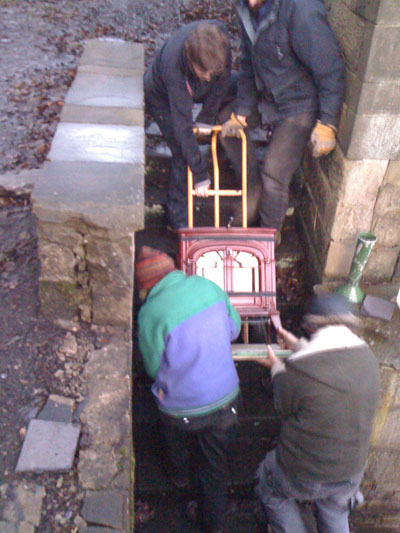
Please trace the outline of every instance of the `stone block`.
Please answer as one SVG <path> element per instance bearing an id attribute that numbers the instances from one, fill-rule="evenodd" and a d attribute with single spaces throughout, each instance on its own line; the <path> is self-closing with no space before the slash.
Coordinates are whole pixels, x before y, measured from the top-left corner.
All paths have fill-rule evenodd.
<path id="1" fill-rule="evenodd" d="M 50 395 L 45 405 L 37 417 L 37 419 L 43 420 L 47 420 L 55 422 L 59 422 L 70 423 L 72 422 L 73 413 L 75 402 L 72 398 L 68 398 L 53 394 L 54 395 Z"/>
<path id="2" fill-rule="evenodd" d="M 99 230 L 104 237 L 120 239 L 124 235 L 131 235 L 135 230 L 144 228 L 144 166 L 118 163 L 84 162 L 52 162 L 45 165 L 42 178 L 32 193 L 33 210 L 40 223 L 51 222 L 70 227 L 82 235 L 88 232 L 99 234 Z"/>
<path id="3" fill-rule="evenodd" d="M 85 298 L 85 294 L 82 293 L 75 284 L 60 281 L 58 282 L 51 282 L 53 281 L 39 279 L 39 293 L 41 308 L 41 313 L 50 320 L 58 319 L 67 320 L 72 320 L 78 316 L 78 307 Z"/>
<path id="4" fill-rule="evenodd" d="M 98 325 L 107 324 L 130 329 L 132 325 L 133 286 L 127 287 L 123 287 L 111 284 L 105 286 L 101 283 L 95 281 L 92 285 L 93 317 L 93 322 Z"/>
<path id="5" fill-rule="evenodd" d="M 25 481 L 17 485 L 14 492 L 14 499 L 6 503 L 3 512 L 3 517 L 8 523 L 12 523 L 16 529 L 10 530 L 11 531 L 21 533 L 29 531 L 28 525 L 38 526 L 40 522 L 42 505 L 43 499 L 45 495 L 45 488 L 28 481 Z M 19 527 L 18 523 L 22 523 L 26 526 L 19 528 Z M 7 530 L 0 529 L 2 532 Z"/>
<path id="6" fill-rule="evenodd" d="M 71 105 L 66 104 L 63 108 L 59 122 L 76 123 L 99 124 L 115 124 L 131 126 L 139 126 L 144 127 L 144 114 L 142 110 L 133 108 L 128 109 L 113 107 L 92 107 L 81 105 Z"/>
<path id="7" fill-rule="evenodd" d="M 33 471 L 46 471 L 69 470 L 72 466 L 80 432 L 80 425 L 67 423 L 33 419 L 30 421 L 16 468 L 16 472 Z"/>
<path id="8" fill-rule="evenodd" d="M 385 175 L 388 163 L 386 160 L 382 160 L 371 161 L 373 160 L 350 161 L 344 159 L 342 167 L 343 176 L 342 187 L 338 195 L 338 200 L 348 205 L 355 206 L 359 204 L 370 205 L 374 203 Z"/>
<path id="9" fill-rule="evenodd" d="M 78 72 L 71 87 L 68 92 L 65 101 L 69 105 L 74 105 L 103 108 L 108 107 L 128 109 L 135 108 L 142 109 L 143 105 L 143 81 L 141 72 L 139 70 L 134 76 L 120 76 L 114 75 L 82 72 Z"/>
<path id="10" fill-rule="evenodd" d="M 104 526 L 109 526 L 115 529 L 122 529 L 124 522 L 123 518 L 124 498 L 121 493 L 113 490 L 105 490 L 103 491 L 88 491 L 86 494 L 81 512 L 83 518 L 89 523 Z"/>
<path id="11" fill-rule="evenodd" d="M 396 160 L 400 159 L 400 115 L 356 115 L 344 104 L 339 130 L 340 143 L 346 157 L 351 160 L 356 160 L 369 159 Z"/>
<path id="12" fill-rule="evenodd" d="M 400 246 L 392 247 L 379 246 L 378 244 L 373 248 L 366 267 L 364 271 L 364 277 L 372 281 L 387 281 L 391 280 L 400 252 Z"/>
<path id="13" fill-rule="evenodd" d="M 376 216 L 381 217 L 389 216 L 394 217 L 400 217 L 400 187 L 395 186 L 391 184 L 386 184 L 380 188 L 378 197 L 376 202 L 375 211 Z"/>
<path id="14" fill-rule="evenodd" d="M 368 231 L 371 227 L 373 216 L 374 205 L 369 203 L 360 203 L 352 205 L 341 203 L 337 207 L 331 230 L 331 237 L 334 241 L 345 240 L 355 238 L 359 231 Z"/>
<path id="15" fill-rule="evenodd" d="M 77 280 L 76 276 L 75 269 L 79 261 L 71 249 L 41 240 L 39 242 L 39 256 L 41 264 L 41 280 L 49 281 L 57 283 L 59 282 L 68 284 L 74 286 Z"/>
<path id="16" fill-rule="evenodd" d="M 324 279 L 346 279 L 348 275 L 353 257 L 355 246 L 355 242 L 354 239 L 342 242 L 332 242 L 329 247 L 324 272 Z"/>
<path id="17" fill-rule="evenodd" d="M 365 67 L 360 72 L 361 64 L 358 71 L 360 75 L 364 71 L 362 78 L 366 81 L 375 82 L 389 81 L 399 83 L 400 61 L 400 26 L 390 26 L 378 25 L 373 27 L 373 33 L 368 51 L 364 49 L 363 60 Z"/>
<path id="18" fill-rule="evenodd" d="M 400 26 L 400 13 L 398 0 L 382 0 L 378 1 L 364 0 L 358 0 L 357 13 L 364 18 L 375 24 L 378 24 L 394 26 Z"/>
<path id="19" fill-rule="evenodd" d="M 107 241 L 103 239 L 88 239 L 86 250 L 86 257 L 89 273 L 92 279 L 98 282 L 116 285 L 128 289 L 132 285 L 133 275 L 134 251 L 134 237 L 132 233 L 132 237 L 126 237 L 118 241 Z"/>
<path id="20" fill-rule="evenodd" d="M 333 2 L 329 14 L 329 20 L 344 56 L 352 71 L 359 72 L 360 51 L 365 45 L 365 27 L 367 23 L 355 14 L 352 11 L 344 2 L 340 1 Z"/>
<path id="21" fill-rule="evenodd" d="M 143 44 L 137 43 L 124 42 L 116 39 L 115 41 L 93 39 L 86 42 L 84 52 L 80 60 L 80 66 L 106 67 L 124 70 L 127 69 L 143 69 L 144 61 L 144 48 Z"/>
<path id="22" fill-rule="evenodd" d="M 1 533 L 35 533 L 36 527 L 32 524 L 25 522 L 20 522 L 16 523 L 10 522 L 0 521 L 0 529 Z"/>
<path id="23" fill-rule="evenodd" d="M 144 132 L 142 127 L 108 124 L 89 124 L 67 123 L 63 122 L 58 125 L 48 157 L 49 161 L 78 161 L 112 163 L 128 163 L 136 165 L 144 165 Z"/>
<path id="24" fill-rule="evenodd" d="M 346 81 L 345 102 L 352 111 L 357 114 L 390 114 L 394 115 L 398 114 L 399 110 L 400 88 L 398 82 L 385 81 L 377 82 L 369 82 L 361 80 L 355 73 L 347 70 L 346 77 Z"/>
<path id="25" fill-rule="evenodd" d="M 400 246 L 400 212 L 399 212 L 397 216 L 391 216 L 377 217 L 374 221 L 372 225 L 372 233 L 377 237 L 377 241 L 383 246 L 387 247 Z"/>
<path id="26" fill-rule="evenodd" d="M 385 175 L 384 182 L 392 185 L 396 187 L 400 187 L 400 161 L 389 161 L 387 171 Z"/>
<path id="27" fill-rule="evenodd" d="M 39 240 L 42 240 L 65 247 L 78 252 L 83 249 L 83 238 L 82 234 L 67 226 L 48 222 L 40 220 L 38 223 L 37 232 Z"/>

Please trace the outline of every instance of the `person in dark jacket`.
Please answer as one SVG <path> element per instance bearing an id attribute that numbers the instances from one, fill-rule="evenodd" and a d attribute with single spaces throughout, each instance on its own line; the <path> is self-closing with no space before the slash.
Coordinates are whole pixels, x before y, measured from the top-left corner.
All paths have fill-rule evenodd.
<path id="1" fill-rule="evenodd" d="M 223 126 L 222 136 L 239 136 L 238 129 L 246 128 L 256 110 L 261 116 L 262 123 L 268 127 L 272 133 L 263 160 L 261 172 L 262 184 L 259 211 L 262 226 L 275 228 L 280 231 L 288 205 L 288 192 L 291 179 L 301 161 L 307 142 L 311 140 L 313 157 L 318 157 L 329 153 L 335 147 L 337 129 L 344 93 L 345 72 L 343 60 L 333 33 L 328 22 L 323 0 L 239 0 L 237 5 L 241 34 L 241 59 L 235 112 Z M 249 176 L 249 187 L 256 187 L 260 179 L 255 176 Z"/>
<path id="2" fill-rule="evenodd" d="M 228 501 L 229 461 L 238 423 L 237 407 L 239 392 L 239 380 L 232 356 L 230 343 L 239 335 L 241 323 L 240 316 L 230 302 L 227 294 L 219 286 L 205 278 L 197 276 L 187 276 L 184 272 L 175 269 L 172 259 L 164 253 L 144 246 L 140 252 L 135 267 L 135 275 L 138 288 L 150 291 L 138 314 L 138 330 L 139 346 L 146 371 L 153 381 L 152 390 L 164 426 L 171 479 L 177 487 L 188 488 L 190 476 L 194 473 L 194 483 L 200 485 L 200 503 L 199 514 L 202 518 L 207 532 L 215 533 L 224 531 Z"/>
<path id="3" fill-rule="evenodd" d="M 353 332 L 360 319 L 352 313 L 352 305 L 339 294 L 322 294 L 314 297 L 303 322 L 304 328 L 311 336 L 309 340 L 297 338 L 283 328 L 277 332 L 286 347 L 294 351 L 284 363 L 276 357 L 272 349 L 268 346 L 269 357 L 258 362 L 271 369 L 274 405 L 282 421 L 276 449 L 268 453 L 258 468 L 256 493 L 261 502 L 270 527 L 273 532 L 306 533 L 307 529 L 302 520 L 299 502 L 314 501 L 318 531 L 330 533 L 349 533 L 348 514 L 354 503 L 364 501 L 359 488 L 366 463 L 371 432 L 379 395 L 379 368 L 377 360 L 367 344 Z"/>
<path id="4" fill-rule="evenodd" d="M 169 223 L 173 229 L 187 226 L 187 164 L 191 168 L 197 196 L 206 196 L 210 181 L 205 162 L 193 131 L 193 102 L 202 103 L 202 108 L 197 118 L 197 122 L 209 125 L 216 125 L 218 114 L 229 92 L 231 81 L 231 56 L 229 36 L 223 24 L 212 20 L 193 22 L 180 28 L 168 39 L 157 53 L 144 74 L 144 85 L 146 110 L 151 114 L 158 125 L 164 138 L 172 153 L 172 166 L 168 192 L 167 207 Z"/>

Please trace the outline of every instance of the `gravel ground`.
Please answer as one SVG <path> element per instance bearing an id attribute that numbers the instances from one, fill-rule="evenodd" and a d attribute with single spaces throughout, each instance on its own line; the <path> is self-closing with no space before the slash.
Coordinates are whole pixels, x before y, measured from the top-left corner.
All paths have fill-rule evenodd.
<path id="1" fill-rule="evenodd" d="M 28 193 L 12 194 L 0 187 L 0 443 L 0 520 L 7 518 L 16 487 L 22 483 L 33 483 L 45 487 L 41 519 L 38 529 L 40 533 L 77 532 L 79 522 L 74 521 L 83 497 L 75 469 L 63 474 L 15 474 L 15 467 L 29 420 L 35 417 L 51 393 L 74 398 L 79 406 L 86 390 L 81 375 L 89 350 L 107 343 L 107 332 L 80 324 L 57 326 L 43 319 L 39 313 L 38 278 L 40 265 L 38 260 L 35 223 L 31 210 Z M 181 24 L 199 18 L 218 18 L 225 21 L 234 33 L 233 16 L 230 2 L 208 0 L 201 3 L 189 0 L 72 0 L 56 1 L 24 0 L 20 1 L 0 0 L 0 175 L 41 167 L 49 151 L 66 93 L 74 78 L 78 62 L 86 39 L 106 36 L 145 43 L 147 61 L 165 38 Z M 79 447 L 84 448 L 87 437 L 83 426 Z M 65 347 L 71 343 L 76 346 L 71 353 Z"/>

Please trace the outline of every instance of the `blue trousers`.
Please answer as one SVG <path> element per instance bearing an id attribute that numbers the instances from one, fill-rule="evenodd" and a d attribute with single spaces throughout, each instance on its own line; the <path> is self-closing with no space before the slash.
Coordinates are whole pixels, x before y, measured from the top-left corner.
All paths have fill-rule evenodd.
<path id="1" fill-rule="evenodd" d="M 313 501 L 316 511 L 315 516 L 318 533 L 349 533 L 348 517 L 349 511 L 354 501 L 362 502 L 362 494 L 358 491 L 363 472 L 353 476 L 349 480 L 338 483 L 325 483 L 301 479 L 285 474 L 276 462 L 275 451 L 267 453 L 265 458 L 260 464 L 256 473 L 257 483 L 255 490 L 257 496 L 260 500 L 271 530 L 275 533 L 307 533 L 300 511 L 299 502 Z"/>

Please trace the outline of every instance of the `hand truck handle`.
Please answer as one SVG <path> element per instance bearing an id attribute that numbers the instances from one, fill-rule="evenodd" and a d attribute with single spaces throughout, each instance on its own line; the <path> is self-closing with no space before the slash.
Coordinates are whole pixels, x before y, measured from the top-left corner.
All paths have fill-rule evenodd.
<path id="1" fill-rule="evenodd" d="M 217 155 L 217 137 L 222 128 L 219 124 L 208 128 L 194 127 L 194 133 L 199 132 L 204 134 L 211 135 L 211 147 L 213 164 L 214 182 L 214 188 L 208 190 L 208 196 L 214 196 L 214 227 L 218 228 L 220 225 L 220 196 L 228 196 L 235 197 L 240 196 L 242 199 L 242 227 L 247 229 L 247 139 L 243 130 L 239 130 L 242 142 L 242 190 L 222 189 L 219 188 L 219 167 Z M 193 198 L 195 195 L 195 191 L 193 187 L 193 173 L 188 165 L 187 182 L 188 180 L 188 227 L 193 229 Z"/>

